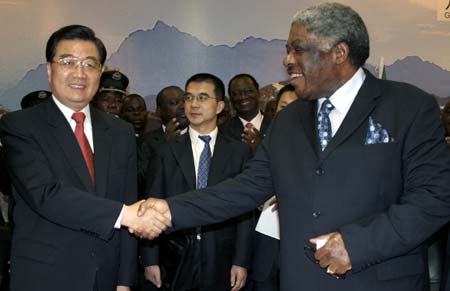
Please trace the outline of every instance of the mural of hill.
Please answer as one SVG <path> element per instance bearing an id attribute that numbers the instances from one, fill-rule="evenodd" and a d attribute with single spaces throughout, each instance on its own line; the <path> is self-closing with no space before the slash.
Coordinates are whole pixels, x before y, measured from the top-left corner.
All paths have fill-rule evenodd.
<path id="1" fill-rule="evenodd" d="M 398 60 L 386 68 L 387 79 L 411 83 L 423 89 L 428 92 L 438 96 L 445 97 L 450 96 L 450 72 L 445 70 L 433 63 L 423 60 L 416 56 L 408 56 L 401 60 Z"/>
<path id="2" fill-rule="evenodd" d="M 147 97 L 150 107 L 154 108 L 152 101 L 159 90 L 166 86 L 173 85 L 183 87 L 186 80 L 192 75 L 199 72 L 208 72 L 218 75 L 226 84 L 231 77 L 239 73 L 249 73 L 255 76 L 261 87 L 270 83 L 285 79 L 286 75 L 282 65 L 282 59 L 285 54 L 285 40 L 267 40 L 259 38 L 249 37 L 232 47 L 224 45 L 205 45 L 192 35 L 180 31 L 174 27 L 158 21 L 152 29 L 132 32 L 122 43 L 117 51 L 113 53 L 107 61 L 107 65 L 111 67 L 118 67 L 130 78 L 130 92 L 140 94 Z M 443 97 L 450 96 L 450 72 L 442 69 L 436 65 L 422 60 L 418 57 L 407 57 L 394 63 L 386 68 L 388 79 L 397 80 L 412 83 L 433 94 Z M 21 98 L 30 91 L 48 89 L 45 65 L 41 64 L 35 69 L 31 70 L 13 87 L 3 92 L 0 98 L 0 103 L 8 109 L 18 109 Z"/>

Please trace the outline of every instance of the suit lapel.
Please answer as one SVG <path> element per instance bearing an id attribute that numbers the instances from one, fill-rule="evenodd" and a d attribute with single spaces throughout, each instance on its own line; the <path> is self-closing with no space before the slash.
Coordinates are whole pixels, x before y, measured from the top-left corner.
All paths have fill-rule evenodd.
<path id="1" fill-rule="evenodd" d="M 70 125 L 63 114 L 56 105 L 52 99 L 47 102 L 47 114 L 48 120 L 54 139 L 59 145 L 62 151 L 65 155 L 69 163 L 72 167 L 75 173 L 87 190 L 94 193 L 94 188 L 83 156 L 80 148 L 73 131 Z"/>
<path id="2" fill-rule="evenodd" d="M 96 186 L 96 191 L 100 196 L 104 196 L 106 192 L 107 179 L 109 168 L 110 151 L 111 147 L 110 145 L 113 141 L 109 139 L 108 133 L 109 125 L 107 121 L 100 114 L 96 109 L 91 106 L 90 110 L 91 112 L 91 118 L 93 135 L 94 145 L 94 157 L 95 177 L 96 181 L 95 188 Z"/>
<path id="3" fill-rule="evenodd" d="M 194 161 L 192 151 L 191 143 L 189 133 L 180 136 L 176 138 L 174 143 L 170 143 L 172 151 L 188 184 L 190 189 L 196 189 L 196 182 Z"/>
<path id="4" fill-rule="evenodd" d="M 228 147 L 229 141 L 219 134 L 218 133 L 214 148 L 214 153 L 211 162 L 208 177 L 208 185 L 214 185 L 218 183 L 220 179 L 222 173 L 225 166 L 229 160 L 230 151 Z"/>
<path id="5" fill-rule="evenodd" d="M 317 129 L 317 120 L 316 116 L 317 108 L 317 101 L 297 101 L 299 102 L 295 105 L 299 107 L 299 116 L 304 130 L 310 144 L 313 150 L 317 157 L 319 152 L 318 138 Z"/>
<path id="6" fill-rule="evenodd" d="M 322 161 L 350 136 L 362 123 L 366 121 L 368 117 L 373 110 L 377 103 L 377 98 L 380 94 L 380 89 L 376 79 L 370 73 L 366 71 L 366 78 L 355 99 L 336 134 L 332 139 L 330 143 L 322 153 L 320 159 Z"/>

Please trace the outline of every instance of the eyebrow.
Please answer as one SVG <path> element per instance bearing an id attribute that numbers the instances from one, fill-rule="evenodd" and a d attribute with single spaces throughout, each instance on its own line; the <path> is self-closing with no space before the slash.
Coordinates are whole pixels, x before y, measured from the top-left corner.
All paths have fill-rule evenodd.
<path id="1" fill-rule="evenodd" d="M 60 59 L 68 57 L 79 58 L 73 55 L 74 54 L 67 53 L 65 54 L 63 54 L 59 56 Z M 94 56 L 88 56 L 85 58 L 83 59 L 91 59 L 97 61 L 99 60 Z"/>

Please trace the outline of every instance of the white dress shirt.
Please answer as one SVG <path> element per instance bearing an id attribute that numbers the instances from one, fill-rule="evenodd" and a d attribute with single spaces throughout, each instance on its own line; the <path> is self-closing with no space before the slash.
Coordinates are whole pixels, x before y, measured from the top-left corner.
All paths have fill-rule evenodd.
<path id="1" fill-rule="evenodd" d="M 332 130 L 332 137 L 337 132 L 350 108 L 364 81 L 366 77 L 363 69 L 359 68 L 350 80 L 349 80 L 330 96 L 329 99 L 335 108 L 330 112 L 329 116 L 331 124 Z M 318 112 L 322 104 L 326 98 L 320 98 L 318 101 Z"/>
<path id="2" fill-rule="evenodd" d="M 245 129 L 246 124 L 249 123 L 253 124 L 254 128 L 256 128 L 259 132 L 260 130 L 264 116 L 262 115 L 260 111 L 258 111 L 258 114 L 250 121 L 248 121 L 240 117 L 239 118 L 242 123 Z"/>
<path id="3" fill-rule="evenodd" d="M 205 144 L 199 137 L 200 136 L 210 135 L 211 139 L 209 143 L 211 152 L 211 158 L 213 157 L 214 149 L 217 137 L 218 132 L 218 128 L 217 127 L 212 131 L 209 133 L 205 134 L 201 134 L 194 130 L 193 128 L 189 127 L 189 133 L 191 142 L 191 146 L 193 155 L 195 171 L 196 183 L 197 186 L 198 178 L 198 174 L 199 162 L 201 154 L 204 148 Z"/>

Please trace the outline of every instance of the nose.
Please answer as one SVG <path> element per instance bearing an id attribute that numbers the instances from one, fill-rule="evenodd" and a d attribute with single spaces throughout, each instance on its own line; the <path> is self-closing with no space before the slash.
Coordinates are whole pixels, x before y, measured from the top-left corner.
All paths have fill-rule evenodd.
<path id="1" fill-rule="evenodd" d="M 288 53 L 284 58 L 283 60 L 283 64 L 287 70 L 292 69 L 292 68 L 294 64 L 294 57 L 290 54 L 292 53 Z"/>
<path id="2" fill-rule="evenodd" d="M 83 78 L 87 76 L 86 75 L 85 71 L 82 67 L 80 63 L 79 63 L 75 66 L 74 71 L 74 76 L 77 77 Z"/>

